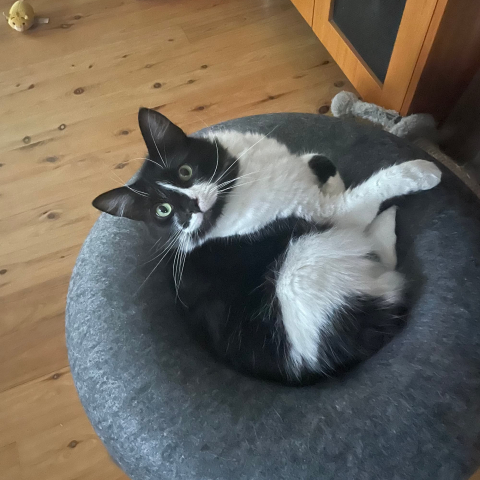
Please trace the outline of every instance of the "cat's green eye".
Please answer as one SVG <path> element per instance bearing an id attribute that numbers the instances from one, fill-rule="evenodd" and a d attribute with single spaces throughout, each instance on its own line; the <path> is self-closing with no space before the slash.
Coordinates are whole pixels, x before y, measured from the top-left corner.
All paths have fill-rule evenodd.
<path id="1" fill-rule="evenodd" d="M 186 181 L 190 180 L 190 177 L 191 179 L 193 173 L 192 168 L 188 165 L 185 164 L 180 167 L 178 171 L 179 177 L 181 180 Z"/>
<path id="2" fill-rule="evenodd" d="M 156 216 L 162 219 L 164 219 L 171 215 L 173 209 L 171 205 L 167 203 L 163 203 L 158 205 L 157 205 L 155 210 Z"/>

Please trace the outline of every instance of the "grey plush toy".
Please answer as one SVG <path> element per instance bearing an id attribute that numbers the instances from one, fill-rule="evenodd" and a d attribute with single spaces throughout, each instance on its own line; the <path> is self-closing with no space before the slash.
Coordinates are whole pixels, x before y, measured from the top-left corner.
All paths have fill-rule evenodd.
<path id="1" fill-rule="evenodd" d="M 363 102 L 354 94 L 350 92 L 342 91 L 333 98 L 331 104 L 331 112 L 336 117 L 350 116 L 362 118 L 379 125 L 385 130 L 397 136 L 412 140 L 420 137 L 427 138 L 433 142 L 437 142 L 437 134 L 436 123 L 432 116 L 428 114 L 415 114 L 403 117 L 396 111 L 383 108 L 374 104 Z"/>

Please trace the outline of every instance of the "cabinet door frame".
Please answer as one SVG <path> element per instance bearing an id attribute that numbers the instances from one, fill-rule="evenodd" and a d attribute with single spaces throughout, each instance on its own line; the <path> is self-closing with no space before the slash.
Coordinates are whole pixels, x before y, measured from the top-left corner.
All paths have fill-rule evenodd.
<path id="1" fill-rule="evenodd" d="M 313 20 L 312 26 L 315 33 L 365 101 L 376 103 L 385 107 L 399 111 L 403 114 L 407 113 L 409 106 L 404 101 L 434 13 L 439 0 L 407 0 L 397 35 L 384 83 L 380 82 L 349 41 L 332 20 L 334 0 L 315 0 Z"/>

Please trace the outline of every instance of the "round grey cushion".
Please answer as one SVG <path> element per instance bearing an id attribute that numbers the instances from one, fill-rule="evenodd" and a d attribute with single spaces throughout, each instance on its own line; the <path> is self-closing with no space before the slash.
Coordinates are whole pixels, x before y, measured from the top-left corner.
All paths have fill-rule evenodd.
<path id="1" fill-rule="evenodd" d="M 141 224 L 102 215 L 88 237 L 77 260 L 68 295 L 66 326 L 70 364 L 79 395 L 92 424 L 115 461 L 134 480 L 234 480 L 325 479 L 354 480 L 421 479 L 450 480 L 467 479 L 480 463 L 480 229 L 478 200 L 454 175 L 445 171 L 440 187 L 396 200 L 399 268 L 407 275 L 413 305 L 406 328 L 376 355 L 345 376 L 305 388 L 292 388 L 247 378 L 216 362 L 191 339 L 177 314 L 162 265 L 140 289 L 153 264 L 142 265 L 149 257 L 149 245 Z M 215 127 L 268 133 L 286 143 L 293 152 L 323 152 L 337 164 L 347 184 L 360 182 L 379 168 L 410 159 L 428 157 L 424 152 L 397 138 L 369 126 L 308 114 L 272 114 L 234 120 Z"/>

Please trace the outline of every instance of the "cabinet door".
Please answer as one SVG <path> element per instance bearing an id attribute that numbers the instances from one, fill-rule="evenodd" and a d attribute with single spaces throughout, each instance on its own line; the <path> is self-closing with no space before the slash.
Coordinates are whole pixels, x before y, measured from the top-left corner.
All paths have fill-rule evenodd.
<path id="1" fill-rule="evenodd" d="M 292 0 L 292 2 L 300 13 L 310 26 L 312 26 L 313 17 L 314 9 L 314 4 L 315 0 Z"/>
<path id="2" fill-rule="evenodd" d="M 365 101 L 376 103 L 405 113 L 408 108 L 404 103 L 408 87 L 438 0 L 316 0 L 312 26 L 314 31 Z"/>

